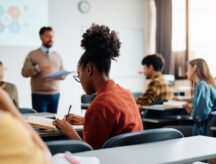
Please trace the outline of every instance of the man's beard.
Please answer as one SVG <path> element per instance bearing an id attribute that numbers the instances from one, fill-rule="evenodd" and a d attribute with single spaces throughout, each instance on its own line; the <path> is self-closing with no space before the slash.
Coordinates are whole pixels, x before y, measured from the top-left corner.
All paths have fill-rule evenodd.
<path id="1" fill-rule="evenodd" d="M 43 47 L 50 48 L 53 46 L 53 42 L 52 41 L 42 44 L 45 46 Z"/>

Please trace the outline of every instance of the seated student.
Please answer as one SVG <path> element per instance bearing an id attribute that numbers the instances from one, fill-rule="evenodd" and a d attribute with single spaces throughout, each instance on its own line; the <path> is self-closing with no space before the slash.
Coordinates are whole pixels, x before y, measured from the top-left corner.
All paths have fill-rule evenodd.
<path id="1" fill-rule="evenodd" d="M 139 106 L 140 110 L 142 110 L 141 106 L 145 105 L 149 105 L 157 103 L 161 103 L 161 102 L 170 100 L 173 96 L 173 93 L 171 89 L 168 85 L 166 81 L 165 81 L 161 72 L 163 68 L 164 64 L 164 60 L 161 55 L 157 54 L 152 54 L 154 55 L 149 55 L 143 58 L 142 63 L 142 64 L 144 67 L 144 73 L 146 77 L 146 79 L 151 79 L 151 82 L 148 84 L 147 89 L 143 95 L 137 98 L 137 103 Z"/>
<path id="2" fill-rule="evenodd" d="M 4 67 L 2 61 L 0 61 L 0 88 L 1 88 L 7 92 L 11 98 L 16 107 L 19 107 L 18 98 L 18 94 L 17 89 L 15 85 L 11 83 L 3 81 L 4 77 Z"/>
<path id="3" fill-rule="evenodd" d="M 11 163 L 18 164 L 28 163 L 35 164 L 46 164 L 50 163 L 50 154 L 47 148 L 42 141 L 39 136 L 35 133 L 31 127 L 22 120 L 21 116 L 7 94 L 1 88 L 0 90 L 0 163 L 3 164 L 13 164 Z"/>
<path id="4" fill-rule="evenodd" d="M 216 108 L 216 83 L 210 72 L 209 68 L 205 60 L 199 58 L 190 61 L 189 64 L 187 74 L 188 78 L 192 83 L 193 88 L 194 86 L 194 95 L 192 100 L 192 104 L 188 103 L 184 105 L 185 108 L 188 113 L 192 113 L 193 121 L 194 119 L 193 135 L 206 135 L 207 126 L 208 120 L 209 120 L 211 115 L 211 111 Z"/>
<path id="5" fill-rule="evenodd" d="M 95 149 L 99 149 L 109 138 L 123 133 L 139 131 L 143 130 L 143 127 L 140 115 L 135 101 L 133 97 L 128 91 L 117 84 L 109 78 L 109 73 L 111 65 L 111 60 L 119 56 L 120 42 L 115 31 L 111 31 L 107 26 L 93 24 L 83 35 L 83 38 L 81 44 L 85 51 L 79 60 L 77 70 L 80 81 L 83 88 L 88 95 L 90 95 L 96 92 L 96 96 L 89 107 L 86 112 L 85 117 L 79 116 L 72 114 L 66 117 L 66 120 L 62 120 L 56 119 L 54 123 L 59 130 L 70 138 L 81 140 L 81 139 L 70 124 L 84 124 L 83 136 L 83 140 L 90 144 Z"/>

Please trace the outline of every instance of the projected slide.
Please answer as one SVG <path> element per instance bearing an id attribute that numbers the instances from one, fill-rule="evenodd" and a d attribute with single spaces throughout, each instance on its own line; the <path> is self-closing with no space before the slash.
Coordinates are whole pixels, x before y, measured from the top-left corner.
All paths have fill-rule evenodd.
<path id="1" fill-rule="evenodd" d="M 48 25 L 48 0 L 0 0 L 0 46 L 4 45 L 7 46 L 35 46 L 39 44 L 40 43 L 38 38 L 38 32 L 41 26 L 45 26 Z"/>

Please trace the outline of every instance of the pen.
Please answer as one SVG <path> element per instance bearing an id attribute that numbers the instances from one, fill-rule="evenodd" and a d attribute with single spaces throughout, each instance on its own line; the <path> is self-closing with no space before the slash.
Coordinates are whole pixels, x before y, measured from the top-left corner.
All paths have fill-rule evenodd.
<path id="1" fill-rule="evenodd" d="M 70 105 L 68 111 L 68 113 L 65 117 L 65 121 L 67 118 L 67 116 L 69 116 L 71 108 L 72 108 L 72 105 Z"/>
<path id="2" fill-rule="evenodd" d="M 70 105 L 69 108 L 67 116 L 70 114 L 70 111 L 72 107 L 72 105 Z"/>

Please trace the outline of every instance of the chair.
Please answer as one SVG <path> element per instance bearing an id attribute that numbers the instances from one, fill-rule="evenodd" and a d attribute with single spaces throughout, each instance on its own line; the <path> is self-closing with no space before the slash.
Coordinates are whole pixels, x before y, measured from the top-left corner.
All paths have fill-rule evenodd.
<path id="1" fill-rule="evenodd" d="M 216 115 L 212 115 L 212 116 L 209 120 L 207 126 L 206 134 L 207 136 L 216 137 L 216 133 L 214 129 L 211 129 L 215 127 L 216 127 Z"/>
<path id="2" fill-rule="evenodd" d="M 191 125 L 172 125 L 168 126 L 164 126 L 164 128 L 172 128 L 177 130 L 181 132 L 184 136 L 185 137 L 187 137 L 192 136 L 193 126 Z"/>
<path id="3" fill-rule="evenodd" d="M 82 109 L 86 110 L 90 104 L 94 99 L 96 97 L 96 93 L 95 93 L 91 95 L 89 95 L 83 94 L 81 97 L 81 109 Z"/>
<path id="4" fill-rule="evenodd" d="M 82 141 L 76 140 L 60 140 L 56 141 L 49 141 L 45 142 L 52 154 L 53 155 L 59 153 L 65 153 L 63 152 L 68 151 L 72 153 L 87 151 L 93 150 L 93 148 L 88 144 Z"/>
<path id="5" fill-rule="evenodd" d="M 81 97 L 81 103 L 91 103 L 94 99 L 96 96 L 95 92 L 94 94 L 90 95 L 83 94 Z"/>
<path id="6" fill-rule="evenodd" d="M 143 92 L 132 92 L 131 95 L 132 93 L 133 97 L 137 98 L 138 97 L 143 95 Z"/>
<path id="7" fill-rule="evenodd" d="M 123 146 L 130 145 L 141 144 L 146 143 L 159 141 L 173 139 L 180 138 L 184 137 L 182 133 L 175 129 L 169 128 L 161 128 L 157 129 L 154 129 L 146 130 L 139 132 L 127 133 L 112 137 L 107 141 L 105 143 L 102 147 L 103 148 L 107 148 Z"/>
<path id="8" fill-rule="evenodd" d="M 34 109 L 30 108 L 18 108 L 21 114 L 35 113 L 36 113 L 38 112 Z"/>

